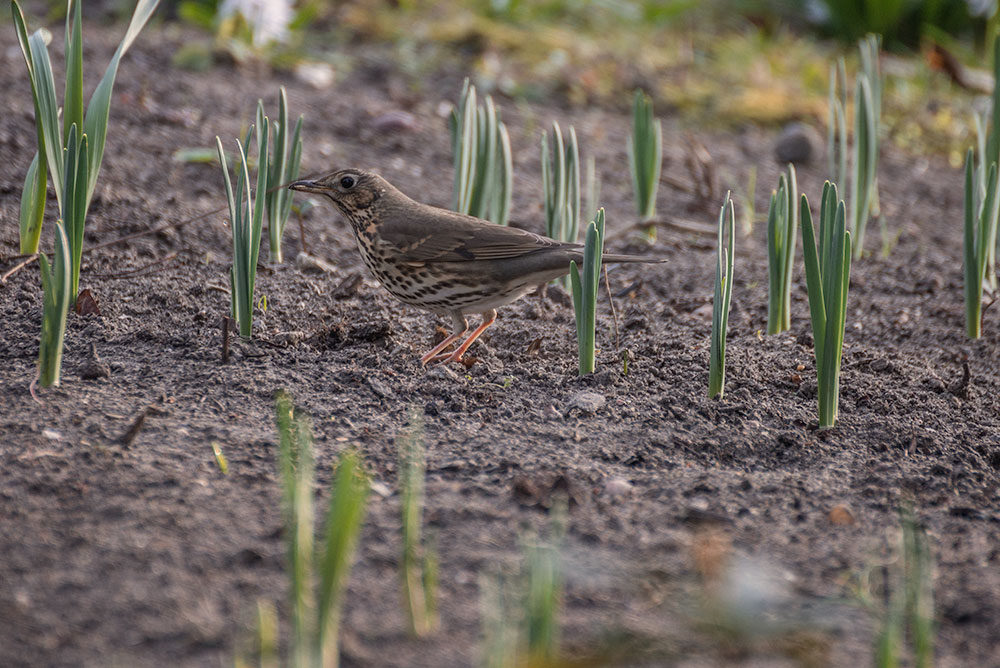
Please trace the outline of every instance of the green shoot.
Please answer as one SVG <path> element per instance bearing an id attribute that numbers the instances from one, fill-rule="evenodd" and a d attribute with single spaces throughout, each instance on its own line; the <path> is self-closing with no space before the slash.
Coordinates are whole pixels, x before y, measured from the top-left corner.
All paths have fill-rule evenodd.
<path id="1" fill-rule="evenodd" d="M 45 209 L 47 185 L 47 174 L 45 168 L 39 169 L 39 153 L 36 152 L 25 178 L 20 208 L 20 253 L 26 255 L 35 253 L 38 249 Z"/>
<path id="2" fill-rule="evenodd" d="M 862 592 L 862 602 L 882 617 L 875 639 L 875 667 L 880 668 L 898 668 L 903 662 L 904 642 L 909 641 L 912 664 L 915 668 L 930 668 L 933 664 L 934 628 L 933 573 L 934 565 L 926 533 L 916 521 L 910 508 L 901 512 L 900 566 L 894 567 L 884 566 L 882 570 L 885 603 L 883 609 L 878 606 L 867 591 Z"/>
<path id="3" fill-rule="evenodd" d="M 854 142 L 852 160 L 850 203 L 850 229 L 854 237 L 853 258 L 857 259 L 861 257 L 865 232 L 869 217 L 875 189 L 878 151 L 878 121 L 872 87 L 866 75 L 858 75 L 855 94 Z"/>
<path id="4" fill-rule="evenodd" d="M 488 668 L 513 668 L 517 666 L 548 666 L 561 665 L 560 650 L 561 631 L 559 619 L 563 594 L 563 572 L 559 551 L 565 531 L 566 503 L 563 498 L 552 508 L 549 535 L 547 541 L 532 533 L 523 542 L 524 560 L 518 572 L 509 576 L 481 577 L 483 630 L 485 650 L 484 665 Z"/>
<path id="5" fill-rule="evenodd" d="M 580 174 L 578 145 L 575 130 L 571 125 L 565 142 L 559 124 L 555 121 L 552 126 L 553 151 L 554 155 L 550 155 L 548 134 L 543 132 L 541 147 L 542 173 L 546 227 L 546 236 L 564 242 L 576 243 L 579 236 L 580 206 Z M 570 280 L 568 276 L 564 278 L 564 285 L 569 288 Z"/>
<path id="6" fill-rule="evenodd" d="M 268 118 L 262 115 L 262 125 L 257 127 L 258 164 L 256 197 L 251 196 L 249 171 L 247 165 L 247 155 L 251 133 L 255 128 L 251 127 L 244 141 L 237 140 L 239 155 L 237 186 L 234 196 L 227 163 L 221 140 L 216 136 L 218 154 L 222 168 L 231 222 L 233 245 L 233 263 L 230 274 L 232 316 L 238 321 L 241 336 L 248 338 L 252 336 L 253 296 L 260 243 L 266 191 L 268 186 L 266 166 L 268 162 Z"/>
<path id="7" fill-rule="evenodd" d="M 980 206 L 983 202 L 988 188 L 987 179 L 987 167 L 994 162 L 1000 165 L 1000 86 L 994 86 L 992 98 L 990 121 L 988 129 L 986 114 L 974 116 L 977 141 L 977 157 L 975 179 L 977 186 L 976 201 Z M 997 244 L 993 244 L 988 250 L 986 278 L 992 291 L 996 291 L 998 286 L 996 263 Z M 1000 39 L 993 39 L 993 72 L 995 81 L 1000 81 Z"/>
<path id="8" fill-rule="evenodd" d="M 65 152 L 72 127 L 76 125 L 78 136 L 88 138 L 89 150 L 86 154 L 87 168 L 78 170 L 75 174 L 85 174 L 80 203 L 73 205 L 80 210 L 74 214 L 82 226 L 93 197 L 104 154 L 112 91 L 120 61 L 156 8 L 160 0 L 138 0 L 129 25 L 124 36 L 85 108 L 83 102 L 82 27 L 81 14 L 82 0 L 67 0 L 65 29 L 66 79 L 62 106 L 57 99 L 54 77 L 42 30 L 28 35 L 22 10 L 17 0 L 12 0 L 11 7 L 17 36 L 28 71 L 35 109 L 38 149 L 27 176 L 21 202 L 21 253 L 37 253 L 44 208 L 48 174 L 53 184 L 63 220 L 67 220 L 64 198 Z M 78 284 L 79 264 L 77 260 L 71 269 L 74 290 Z M 74 243 L 73 230 L 69 230 L 70 244 Z M 74 247 L 73 258 L 79 258 L 79 251 Z M 60 105 L 62 122 L 60 127 Z"/>
<path id="9" fill-rule="evenodd" d="M 436 605 L 437 575 L 437 559 L 432 550 L 425 546 L 421 538 L 421 531 L 424 500 L 425 462 L 422 419 L 417 409 L 411 407 L 409 414 L 409 428 L 398 436 L 399 448 L 399 467 L 402 519 L 403 550 L 401 564 L 401 574 L 404 602 L 411 634 L 418 637 L 424 636 L 434 631 L 438 623 Z"/>
<path id="10" fill-rule="evenodd" d="M 475 87 L 465 79 L 459 103 L 450 116 L 450 131 L 455 171 L 454 192 L 454 209 L 458 212 L 489 220 L 498 224 L 507 225 L 512 195 L 512 159 L 508 133 L 491 98 L 487 95 L 484 106 L 477 104 Z"/>
<path id="11" fill-rule="evenodd" d="M 518 660 L 518 627 L 512 610 L 514 606 L 511 600 L 510 587 L 502 574 L 494 576 L 480 575 L 481 603 L 481 617 L 482 621 L 484 654 L 483 663 L 484 668 L 514 668 L 519 665 Z"/>
<path id="12" fill-rule="evenodd" d="M 596 170 L 596 162 L 594 156 L 590 155 L 587 160 L 586 171 L 586 210 L 584 214 L 587 217 L 594 215 L 599 207 L 601 183 Z"/>
<path id="13" fill-rule="evenodd" d="M 847 209 L 848 229 L 853 233 L 853 259 L 860 258 L 863 250 L 866 227 L 873 210 L 878 209 L 877 184 L 878 144 L 881 109 L 882 87 L 879 59 L 880 37 L 870 34 L 859 42 L 861 69 L 856 78 L 854 96 L 854 141 L 850 156 L 850 171 L 848 175 L 848 135 L 846 126 L 847 80 L 844 62 L 841 57 L 836 68 L 831 67 L 831 80 L 829 92 L 828 137 L 828 165 L 829 177 L 842 186 L 849 177 L 851 181 Z"/>
<path id="14" fill-rule="evenodd" d="M 570 274 L 576 322 L 578 345 L 579 376 L 594 372 L 595 365 L 596 307 L 603 251 L 605 224 L 605 213 L 603 208 L 598 210 L 596 217 L 588 226 L 584 249 L 582 277 L 575 261 L 571 261 Z"/>
<path id="15" fill-rule="evenodd" d="M 634 94 L 632 128 L 632 132 L 628 139 L 629 162 L 637 209 L 641 222 L 650 222 L 655 214 L 656 196 L 659 183 L 662 158 L 662 135 L 660 122 L 654 118 L 651 98 L 638 89 Z M 656 227 L 650 224 L 646 229 L 646 236 L 650 243 L 655 242 L 656 236 Z"/>
<path id="16" fill-rule="evenodd" d="M 86 189 L 89 168 L 88 153 L 88 139 L 87 135 L 78 136 L 78 129 L 75 123 L 70 127 L 64 151 L 63 197 L 61 199 L 61 218 L 65 226 L 71 253 L 71 278 L 70 295 L 73 302 L 79 290 L 78 282 L 82 257 L 84 228 L 87 210 Z"/>
<path id="17" fill-rule="evenodd" d="M 293 192 L 282 186 L 298 179 L 302 148 L 301 131 L 303 120 L 301 114 L 289 139 L 289 122 L 287 98 L 285 88 L 281 86 L 279 98 L 279 113 L 278 122 L 269 124 L 273 134 L 273 148 L 269 148 L 268 153 L 269 158 L 266 166 L 268 189 L 264 196 L 268 222 L 269 242 L 269 256 L 272 262 L 279 264 L 283 262 L 282 239 L 292 206 Z M 257 127 L 263 127 L 264 112 L 262 101 L 258 101 L 257 114 Z M 271 134 L 265 137 L 258 135 L 258 141 L 271 141 Z"/>
<path id="18" fill-rule="evenodd" d="M 343 600 L 343 593 L 366 508 L 369 480 L 363 471 L 357 453 L 343 453 L 340 457 L 330 498 L 322 540 L 317 547 L 314 540 L 314 513 L 313 486 L 315 475 L 310 422 L 307 417 L 295 409 L 290 396 L 283 390 L 276 395 L 276 419 L 279 438 L 279 464 L 283 493 L 284 530 L 291 584 L 291 604 L 293 631 L 291 645 L 292 665 L 298 668 L 335 667 L 339 664 L 339 629 Z"/>
<path id="19" fill-rule="evenodd" d="M 527 593 L 525 606 L 527 646 L 529 659 L 528 665 L 553 665 L 558 656 L 560 640 L 559 611 L 561 606 L 563 583 L 557 547 L 551 544 L 538 543 L 526 547 L 527 573 Z"/>
<path id="20" fill-rule="evenodd" d="M 847 166 L 848 144 L 847 121 L 846 111 L 847 105 L 847 83 L 846 66 L 844 58 L 840 57 L 835 65 L 830 66 L 830 82 L 828 98 L 827 151 L 828 164 L 827 169 L 830 180 L 835 183 L 844 184 L 847 180 Z"/>
<path id="21" fill-rule="evenodd" d="M 768 215 L 768 257 L 769 277 L 768 334 L 776 334 L 790 329 L 790 300 L 792 271 L 799 224 L 798 207 L 798 194 L 796 174 L 793 164 L 789 164 L 787 175 L 783 173 L 780 177 L 777 192 L 772 192 Z"/>
<path id="22" fill-rule="evenodd" d="M 905 614 L 913 652 L 915 668 L 930 668 L 933 664 L 934 626 L 933 575 L 933 561 L 925 530 L 918 525 L 911 511 L 906 511 L 903 516 L 903 542 L 905 601 Z"/>
<path id="23" fill-rule="evenodd" d="M 256 647 L 259 658 L 259 668 L 278 668 L 280 664 L 278 658 L 278 631 L 277 614 L 273 604 L 268 601 L 258 600 L 256 626 L 257 633 L 256 638 L 257 643 Z"/>
<path id="24" fill-rule="evenodd" d="M 804 258 L 817 371 L 820 428 L 833 427 L 836 421 L 839 399 L 839 383 L 851 262 L 851 234 L 846 228 L 846 205 L 839 198 L 836 186 L 827 181 L 824 187 L 821 205 L 818 246 L 808 201 L 804 194 L 801 198 L 801 216 Z"/>
<path id="25" fill-rule="evenodd" d="M 997 195 L 998 173 L 996 162 L 990 165 L 986 182 L 985 194 L 979 199 L 974 177 L 973 150 L 967 152 L 965 167 L 964 210 L 964 283 L 967 333 L 970 338 L 980 338 L 982 331 L 982 306 L 983 284 L 987 277 L 989 250 L 996 247 L 998 219 L 1000 212 L 1000 199 Z"/>
<path id="26" fill-rule="evenodd" d="M 726 202 L 721 209 L 718 223 L 717 256 L 713 302 L 711 339 L 710 348 L 709 397 L 721 399 L 724 393 L 726 342 L 731 301 L 734 264 L 735 215 L 733 202 L 727 192 Z M 728 238 L 728 245 L 723 245 L 724 238 Z"/>
<path id="27" fill-rule="evenodd" d="M 71 263 L 69 245 L 62 223 L 57 221 L 55 225 L 54 265 L 51 266 L 43 253 L 39 258 L 43 291 L 43 315 L 39 359 L 39 375 L 41 387 L 59 386 L 64 337 L 71 294 L 70 267 Z"/>

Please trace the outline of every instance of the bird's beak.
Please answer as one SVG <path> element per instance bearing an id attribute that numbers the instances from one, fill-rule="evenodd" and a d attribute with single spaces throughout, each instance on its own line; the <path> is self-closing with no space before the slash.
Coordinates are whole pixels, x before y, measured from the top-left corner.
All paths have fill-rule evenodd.
<path id="1" fill-rule="evenodd" d="M 326 192 L 330 190 L 330 188 L 315 181 L 307 180 L 302 180 L 291 183 L 288 187 L 291 190 L 307 192 L 320 193 Z"/>

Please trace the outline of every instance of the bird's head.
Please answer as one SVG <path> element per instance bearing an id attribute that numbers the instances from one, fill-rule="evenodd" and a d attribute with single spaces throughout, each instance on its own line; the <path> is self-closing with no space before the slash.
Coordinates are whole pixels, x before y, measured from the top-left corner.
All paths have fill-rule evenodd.
<path id="1" fill-rule="evenodd" d="M 387 182 L 377 175 L 357 169 L 352 168 L 339 170 L 315 180 L 302 180 L 291 183 L 288 187 L 292 190 L 321 194 L 327 196 L 346 217 L 353 222 L 360 217 L 386 194 L 389 188 Z"/>

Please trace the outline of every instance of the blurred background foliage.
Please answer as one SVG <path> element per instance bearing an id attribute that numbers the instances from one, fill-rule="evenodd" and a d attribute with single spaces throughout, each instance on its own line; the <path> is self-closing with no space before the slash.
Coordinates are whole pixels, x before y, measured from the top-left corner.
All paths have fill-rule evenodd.
<path id="1" fill-rule="evenodd" d="M 175 63 L 202 70 L 226 59 L 239 63 L 256 59 L 287 70 L 304 60 L 332 63 L 339 75 L 375 58 L 390 62 L 416 91 L 469 76 L 481 92 L 527 101 L 546 101 L 575 106 L 599 105 L 626 111 L 634 89 L 648 90 L 659 110 L 701 127 L 731 127 L 746 123 L 773 125 L 802 119 L 821 127 L 825 123 L 829 66 L 841 53 L 848 54 L 848 69 L 856 67 L 856 39 L 869 32 L 882 34 L 887 91 L 884 118 L 891 140 L 909 148 L 947 153 L 957 166 L 970 135 L 970 115 L 993 85 L 987 74 L 988 37 L 998 28 L 996 0 L 503 0 L 162 0 L 159 19 L 197 27 L 206 37 L 182 48 Z M 132 0 L 87 0 L 85 14 L 131 12 Z M 64 0 L 37 0 L 50 19 L 57 18 Z M 447 100 L 457 94 L 457 89 L 439 92 Z"/>

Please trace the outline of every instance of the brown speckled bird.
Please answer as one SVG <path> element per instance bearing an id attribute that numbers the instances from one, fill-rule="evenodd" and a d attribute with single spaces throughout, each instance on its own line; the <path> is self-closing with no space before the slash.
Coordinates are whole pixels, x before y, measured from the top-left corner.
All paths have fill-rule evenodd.
<path id="1" fill-rule="evenodd" d="M 497 225 L 477 218 L 413 201 L 378 175 L 356 169 L 343 169 L 316 180 L 297 181 L 288 187 L 294 190 L 321 194 L 328 197 L 352 225 L 363 261 L 385 289 L 405 303 L 453 318 L 453 332 L 420 359 L 423 364 L 459 361 L 470 346 L 496 319 L 496 309 L 521 297 L 540 286 L 568 273 L 571 259 L 582 264 L 583 245 L 565 243 L 516 228 Z M 463 340 L 453 352 L 442 352 L 469 332 L 466 314 L 481 313 L 484 322 Z M 604 262 L 658 262 L 664 261 L 637 256 L 604 254 Z"/>

